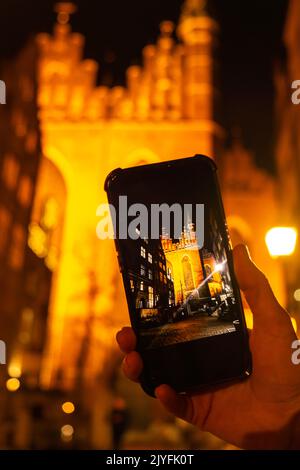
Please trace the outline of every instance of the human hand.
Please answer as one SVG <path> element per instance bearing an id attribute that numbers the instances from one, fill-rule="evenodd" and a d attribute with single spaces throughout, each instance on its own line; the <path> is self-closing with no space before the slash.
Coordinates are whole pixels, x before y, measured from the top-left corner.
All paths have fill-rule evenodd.
<path id="1" fill-rule="evenodd" d="M 240 244 L 234 250 L 235 271 L 240 287 L 244 294 L 253 314 L 253 329 L 250 335 L 250 348 L 252 353 L 253 367 L 252 375 L 246 380 L 215 391 L 190 395 L 179 395 L 171 387 L 163 384 L 156 388 L 155 394 L 166 410 L 178 417 L 197 426 L 204 431 L 210 432 L 222 439 L 241 448 L 250 449 L 283 449 L 300 448 L 300 368 L 291 361 L 292 350 L 291 346 L 296 337 L 289 315 L 278 303 L 265 276 L 251 260 L 247 248 Z M 126 354 L 123 364 L 124 372 L 129 379 L 137 382 L 143 367 L 141 356 L 135 351 L 136 340 L 133 330 L 126 326 L 117 335 L 117 341 L 122 351 Z"/>

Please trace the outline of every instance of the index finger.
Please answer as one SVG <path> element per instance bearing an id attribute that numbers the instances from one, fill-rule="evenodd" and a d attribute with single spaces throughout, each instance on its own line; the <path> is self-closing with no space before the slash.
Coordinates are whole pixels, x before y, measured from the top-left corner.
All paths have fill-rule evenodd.
<path id="1" fill-rule="evenodd" d="M 122 352 L 127 353 L 128 353 L 135 350 L 136 346 L 136 337 L 134 332 L 132 328 L 130 327 L 125 327 L 116 334 L 116 339 L 119 346 Z"/>

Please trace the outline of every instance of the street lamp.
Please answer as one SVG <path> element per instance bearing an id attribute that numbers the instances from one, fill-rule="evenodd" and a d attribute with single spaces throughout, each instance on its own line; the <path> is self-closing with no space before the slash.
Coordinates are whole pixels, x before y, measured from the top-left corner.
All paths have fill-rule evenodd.
<path id="1" fill-rule="evenodd" d="M 215 272 L 221 272 L 224 268 L 225 261 L 222 262 L 218 264 L 216 264 L 214 271 Z"/>
<path id="2" fill-rule="evenodd" d="M 272 258 L 282 258 L 282 268 L 285 275 L 286 287 L 287 307 L 291 314 L 293 310 L 291 302 L 292 283 L 290 276 L 290 270 L 288 266 L 286 258 L 292 255 L 296 249 L 297 237 L 297 229 L 293 227 L 274 227 L 269 230 L 266 235 L 265 240 L 269 253 Z M 295 331 L 297 331 L 297 323 L 295 318 L 291 318 Z M 294 294 L 294 299 L 297 300 L 296 297 L 296 291 Z"/>
<path id="3" fill-rule="evenodd" d="M 265 237 L 265 241 L 269 252 L 271 257 L 289 256 L 293 254 L 295 250 L 297 239 L 297 230 L 292 227 L 275 227 L 270 229 L 267 233 Z"/>

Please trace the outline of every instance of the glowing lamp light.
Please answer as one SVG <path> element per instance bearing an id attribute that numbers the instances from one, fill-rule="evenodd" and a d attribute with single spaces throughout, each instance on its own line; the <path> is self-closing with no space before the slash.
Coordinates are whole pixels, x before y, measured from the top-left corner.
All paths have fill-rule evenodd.
<path id="1" fill-rule="evenodd" d="M 218 264 L 216 264 L 215 268 L 215 272 L 221 272 L 224 268 L 225 261 L 222 262 Z"/>
<path id="2" fill-rule="evenodd" d="M 265 239 L 266 244 L 269 252 L 272 257 L 287 256 L 292 255 L 295 250 L 297 238 L 297 230 L 292 227 L 274 227 L 267 232 Z"/>
<path id="3" fill-rule="evenodd" d="M 71 402 L 66 402 L 62 404 L 62 408 L 63 412 L 67 414 L 71 414 L 75 411 L 75 407 L 73 403 Z"/>
<path id="4" fill-rule="evenodd" d="M 13 363 L 8 366 L 8 374 L 13 378 L 19 378 L 21 375 L 21 367 L 18 365 Z"/>
<path id="5" fill-rule="evenodd" d="M 61 427 L 61 439 L 66 442 L 68 442 L 72 440 L 74 432 L 74 430 L 73 426 L 67 424 Z"/>
<path id="6" fill-rule="evenodd" d="M 295 290 L 294 295 L 294 299 L 298 302 L 300 302 L 300 289 L 296 289 L 298 290 Z"/>
<path id="7" fill-rule="evenodd" d="M 16 378 L 11 378 L 6 381 L 6 387 L 8 391 L 13 392 L 17 391 L 20 387 L 20 381 Z"/>

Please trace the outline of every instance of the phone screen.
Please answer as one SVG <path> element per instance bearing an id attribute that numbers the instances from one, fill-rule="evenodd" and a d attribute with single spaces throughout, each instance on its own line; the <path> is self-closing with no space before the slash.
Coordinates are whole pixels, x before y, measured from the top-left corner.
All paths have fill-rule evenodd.
<path id="1" fill-rule="evenodd" d="M 232 265 L 228 256 L 230 246 L 223 208 L 212 165 L 195 161 L 197 157 L 160 166 L 152 165 L 130 170 L 118 180 L 116 193 L 118 194 L 118 213 L 115 222 L 124 280 L 132 323 L 138 336 L 139 347 L 157 368 L 161 367 L 159 351 L 172 351 L 173 358 L 182 346 L 182 351 L 187 351 L 190 344 L 195 352 L 199 345 L 209 344 L 209 354 L 231 350 L 231 355 L 235 354 L 241 346 L 238 339 L 242 337 L 245 326 L 237 287 L 232 278 Z M 230 364 L 226 364 L 227 371 L 229 375 Z M 218 343 L 211 341 L 219 337 Z M 192 375 L 192 368 L 190 367 L 190 382 Z M 222 362 L 219 358 L 218 368 Z"/>

